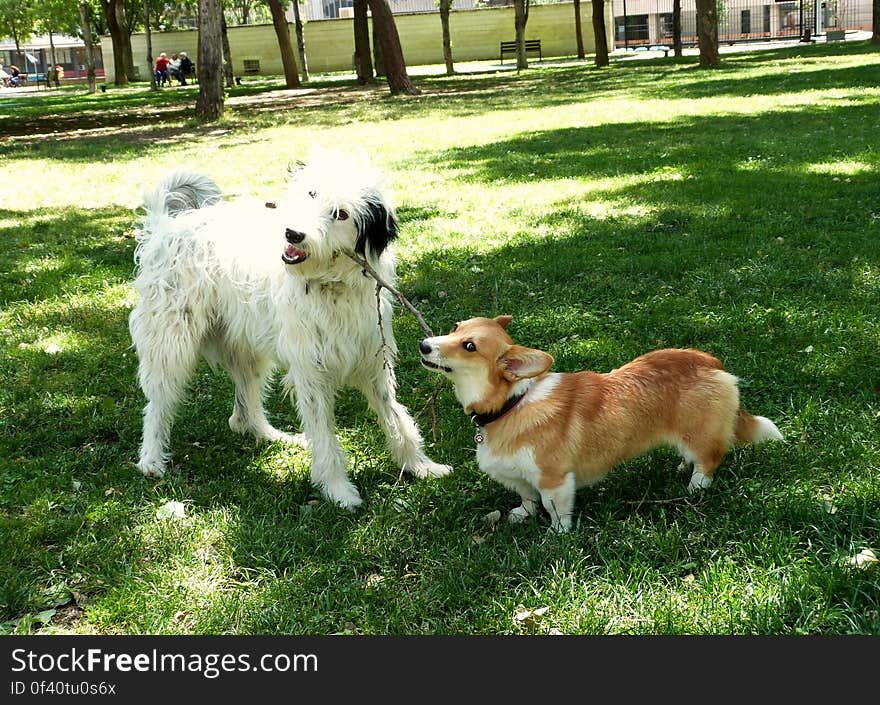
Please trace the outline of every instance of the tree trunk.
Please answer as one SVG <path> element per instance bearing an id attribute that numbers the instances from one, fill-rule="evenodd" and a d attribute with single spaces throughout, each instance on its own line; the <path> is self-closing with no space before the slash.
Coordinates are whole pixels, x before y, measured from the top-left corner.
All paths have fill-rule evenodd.
<path id="1" fill-rule="evenodd" d="M 446 66 L 446 75 L 454 75 L 455 71 L 454 69 L 451 42 L 449 20 L 452 0 L 439 0 L 439 9 L 442 31 L 442 41 L 444 61 Z"/>
<path id="2" fill-rule="evenodd" d="M 223 61 L 223 70 L 226 87 L 230 88 L 234 87 L 234 78 L 233 65 L 229 41 L 227 24 L 225 18 L 225 14 L 221 13 L 221 29 L 222 39 Z"/>
<path id="3" fill-rule="evenodd" d="M 48 31 L 50 50 L 50 61 L 52 69 L 51 74 L 56 88 L 60 88 L 60 82 L 57 69 L 55 68 L 57 64 L 56 54 L 54 45 L 53 34 L 53 30 L 51 26 L 49 26 Z"/>
<path id="4" fill-rule="evenodd" d="M 583 41 L 581 11 L 581 4 L 580 0 L 574 0 L 575 28 L 577 51 L 577 58 L 581 60 L 585 58 L 585 53 Z"/>
<path id="5" fill-rule="evenodd" d="M 397 29 L 387 0 L 367 0 L 371 9 L 374 22 L 374 32 L 378 34 L 379 42 L 381 46 L 384 66 L 391 94 L 395 95 L 403 93 L 411 95 L 417 95 L 421 92 L 413 85 L 408 75 Z"/>
<path id="6" fill-rule="evenodd" d="M 292 3 L 294 12 L 295 24 L 295 30 L 301 71 L 302 81 L 305 82 L 309 81 L 309 75 L 305 50 L 303 27 L 299 5 L 299 0 L 293 0 Z"/>
<path id="7" fill-rule="evenodd" d="M 143 0 L 144 24 L 145 32 L 146 54 L 146 60 L 148 69 L 150 76 L 150 91 L 158 91 L 158 86 L 156 80 L 156 72 L 153 68 L 152 41 L 150 21 L 150 4 L 149 0 Z"/>
<path id="8" fill-rule="evenodd" d="M 529 0 L 514 0 L 515 24 L 515 38 L 517 46 L 517 70 L 527 69 L 528 65 L 525 47 L 525 29 L 528 18 Z"/>
<path id="9" fill-rule="evenodd" d="M 373 71 L 373 66 L 370 46 L 369 25 L 367 10 L 367 0 L 354 0 L 353 6 L 354 12 L 353 22 L 354 26 L 355 60 L 355 67 L 357 75 L 357 80 L 360 85 L 374 84 Z"/>
<path id="10" fill-rule="evenodd" d="M 699 51 L 699 61 L 700 67 L 705 68 L 716 67 L 719 63 L 718 23 L 717 0 L 696 0 L 696 14 Z"/>
<path id="11" fill-rule="evenodd" d="M 274 27 L 278 42 L 283 64 L 287 88 L 297 88 L 301 86 L 298 74 L 297 64 L 289 33 L 289 27 L 281 0 L 267 0 L 271 13 Z"/>
<path id="12" fill-rule="evenodd" d="M 126 20 L 124 0 L 116 0 L 115 5 L 115 12 L 120 30 L 122 42 L 122 56 L 128 78 L 132 80 L 139 75 L 134 66 L 134 62 L 133 53 L 131 45 L 131 34 Z"/>
<path id="13" fill-rule="evenodd" d="M 88 4 L 84 2 L 80 2 L 79 9 L 81 24 L 85 46 L 85 52 L 87 75 L 88 93 L 93 95 L 96 91 L 96 81 L 95 66 L 94 47 L 92 41 L 92 31 Z"/>
<path id="14" fill-rule="evenodd" d="M 199 93 L 196 105 L 196 114 L 199 119 L 206 122 L 218 120 L 223 115 L 224 103 L 223 88 L 221 27 L 222 23 L 222 0 L 199 0 L 199 40 L 198 69 Z"/>
<path id="15" fill-rule="evenodd" d="M 683 51 L 681 35 L 681 0 L 673 0 L 673 46 L 674 56 L 679 57 L 683 56 Z"/>
<path id="16" fill-rule="evenodd" d="M 871 43 L 880 45 L 880 0 L 873 0 L 873 31 Z"/>
<path id="17" fill-rule="evenodd" d="M 376 19 L 374 15 L 371 15 L 372 35 L 373 62 L 376 78 L 382 78 L 386 77 L 383 53 L 378 31 L 376 25 Z M 369 0 L 366 0 L 366 1 L 369 6 Z"/>
<path id="18" fill-rule="evenodd" d="M 100 0 L 108 31 L 110 35 L 113 50 L 114 72 L 114 84 L 118 86 L 128 85 L 129 80 L 124 59 L 123 38 L 124 33 L 117 20 L 116 5 L 120 0 Z"/>
<path id="19" fill-rule="evenodd" d="M 592 7 L 592 22 L 594 33 L 596 54 L 595 52 L 595 65 L 598 67 L 605 67 L 609 65 L 608 45 L 605 20 L 605 0 L 593 0 Z"/>

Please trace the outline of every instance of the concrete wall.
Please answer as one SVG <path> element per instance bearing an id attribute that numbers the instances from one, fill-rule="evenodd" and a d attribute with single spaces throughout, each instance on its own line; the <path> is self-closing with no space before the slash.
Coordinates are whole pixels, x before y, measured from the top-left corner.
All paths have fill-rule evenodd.
<path id="1" fill-rule="evenodd" d="M 513 7 L 453 11 L 449 17 L 454 61 L 499 60 L 499 42 L 515 39 Z M 310 72 L 352 71 L 354 47 L 352 19 L 312 21 L 304 25 L 304 39 Z M 526 38 L 541 40 L 544 58 L 576 55 L 573 3 L 531 6 Z M 257 59 L 260 63 L 260 75 L 279 75 L 284 72 L 274 30 L 270 24 L 229 27 L 229 41 L 236 75 L 245 76 L 244 61 Z M 419 13 L 394 16 L 407 65 L 443 64 L 440 14 Z M 198 34 L 196 29 L 152 34 L 153 55 L 185 52 L 197 63 Z M 585 0 L 581 5 L 582 29 L 586 53 L 592 53 L 595 48 L 591 17 L 592 4 Z M 142 78 L 148 78 L 145 35 L 135 33 L 132 37 L 132 50 Z M 112 43 L 108 37 L 102 37 L 101 44 L 108 82 L 114 80 Z M 610 2 L 606 2 L 606 24 L 610 50 L 613 28 Z M 288 28 L 295 47 L 295 32 L 292 23 Z M 506 56 L 505 63 L 515 58 Z"/>

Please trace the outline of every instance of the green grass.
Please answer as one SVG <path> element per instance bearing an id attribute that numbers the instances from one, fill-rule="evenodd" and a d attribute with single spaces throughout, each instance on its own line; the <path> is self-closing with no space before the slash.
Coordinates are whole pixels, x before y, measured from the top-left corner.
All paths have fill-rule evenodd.
<path id="1" fill-rule="evenodd" d="M 422 96 L 400 99 L 338 81 L 293 95 L 270 83 L 235 90 L 221 123 L 203 127 L 191 119 L 194 88 L 152 95 L 142 88 L 86 96 L 81 90 L 0 100 L 0 165 L 6 198 L 0 217 L 0 622 L 2 631 L 100 633 L 654 633 L 723 634 L 880 633 L 880 566 L 849 564 L 866 547 L 880 554 L 880 245 L 880 55 L 861 42 L 729 55 L 719 71 L 698 71 L 690 59 L 537 68 L 523 73 L 419 78 Z M 554 354 L 557 370 L 607 370 L 657 346 L 697 346 L 718 355 L 739 378 L 746 407 L 777 421 L 788 442 L 734 450 L 703 497 L 689 498 L 673 452 L 662 449 L 623 465 L 600 486 L 579 492 L 572 533 L 550 535 L 546 518 L 521 526 L 483 524 L 486 512 L 511 509 L 518 500 L 476 468 L 472 427 L 446 386 L 437 401 L 436 440 L 427 410 L 418 419 L 434 457 L 455 467 L 453 475 L 433 482 L 400 478 L 362 398 L 345 391 L 338 397 L 337 424 L 366 506 L 352 516 L 320 500 L 308 481 L 308 454 L 277 445 L 259 446 L 227 431 L 233 391 L 225 375 L 201 367 L 173 433 L 173 468 L 162 483 L 144 479 L 135 470 L 142 403 L 125 317 L 133 304 L 133 229 L 141 193 L 169 170 L 186 163 L 213 174 L 228 193 L 272 199 L 283 184 L 285 167 L 315 145 L 363 149 L 387 170 L 401 220 L 399 284 L 437 332 L 470 315 L 512 314 L 514 339 Z M 436 381 L 416 361 L 420 326 L 402 310 L 396 315 L 401 400 L 415 413 L 422 411 Z M 275 387 L 266 402 L 273 421 L 286 429 L 297 425 L 290 404 Z M 186 506 L 183 519 L 158 519 L 157 510 L 172 499 Z M 516 614 L 549 607 L 538 619 Z"/>

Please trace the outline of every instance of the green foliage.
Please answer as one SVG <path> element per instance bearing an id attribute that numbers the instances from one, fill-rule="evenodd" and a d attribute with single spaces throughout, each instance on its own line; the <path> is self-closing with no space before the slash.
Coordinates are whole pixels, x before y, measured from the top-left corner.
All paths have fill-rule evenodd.
<path id="1" fill-rule="evenodd" d="M 201 127 L 190 120 L 196 88 L 153 93 L 138 87 L 89 96 L 75 89 L 0 104 L 0 134 L 14 136 L 15 148 L 0 151 L 6 191 L 17 196 L 0 214 L 0 524 L 0 629 L 13 632 L 282 633 L 495 633 L 880 634 L 880 565 L 854 558 L 879 552 L 878 438 L 880 157 L 876 134 L 880 56 L 863 43 L 845 43 L 728 55 L 717 72 L 695 72 L 693 59 L 619 62 L 599 71 L 581 63 L 512 72 L 420 78 L 421 96 L 400 102 L 342 81 L 316 82 L 316 93 L 291 96 L 278 80 L 233 88 L 220 126 Z M 361 147 L 388 170 L 401 224 L 399 285 L 438 332 L 466 315 L 511 313 L 513 338 L 554 354 L 556 370 L 610 369 L 655 346 L 697 346 L 718 355 L 740 379 L 745 406 L 778 422 L 787 442 L 735 449 L 704 496 L 688 498 L 674 452 L 661 450 L 625 464 L 600 485 L 579 491 L 572 534 L 550 535 L 545 517 L 527 525 L 486 524 L 485 514 L 515 506 L 515 496 L 479 472 L 474 460 L 473 428 L 446 385 L 438 395 L 434 438 L 429 409 L 418 418 L 433 456 L 456 469 L 438 482 L 400 479 L 373 418 L 358 394 L 340 393 L 336 421 L 366 506 L 353 516 L 322 502 L 308 480 L 308 453 L 278 445 L 259 446 L 228 431 L 233 391 L 224 374 L 200 366 L 173 432 L 171 471 L 162 483 L 144 479 L 134 469 L 143 406 L 125 319 L 132 305 L 133 230 L 140 193 L 172 169 L 188 164 L 214 174 L 226 192 L 272 201 L 283 188 L 286 166 L 316 145 Z M 401 401 L 419 414 L 437 381 L 418 364 L 419 325 L 402 309 L 395 316 Z M 289 402 L 275 384 L 266 399 L 270 419 L 284 429 L 297 426 Z"/>

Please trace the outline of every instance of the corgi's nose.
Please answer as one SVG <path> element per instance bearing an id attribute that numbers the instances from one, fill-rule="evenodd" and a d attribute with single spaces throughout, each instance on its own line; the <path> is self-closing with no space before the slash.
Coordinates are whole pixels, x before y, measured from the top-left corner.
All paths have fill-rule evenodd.
<path id="1" fill-rule="evenodd" d="M 424 355 L 428 355 L 432 351 L 432 347 L 430 343 L 429 343 L 427 339 L 421 341 L 419 348 L 420 352 Z"/>

